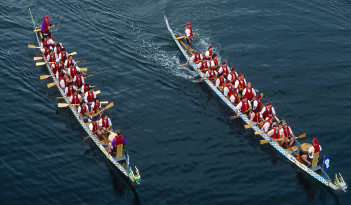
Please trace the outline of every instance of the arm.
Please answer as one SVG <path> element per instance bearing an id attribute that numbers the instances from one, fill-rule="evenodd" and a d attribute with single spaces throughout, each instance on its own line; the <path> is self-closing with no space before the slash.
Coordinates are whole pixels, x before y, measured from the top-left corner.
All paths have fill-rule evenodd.
<path id="1" fill-rule="evenodd" d="M 242 104 L 242 102 L 238 103 L 238 104 L 235 108 L 235 110 L 237 114 L 238 117 L 239 115 L 239 111 L 237 110 L 241 110 Z"/>

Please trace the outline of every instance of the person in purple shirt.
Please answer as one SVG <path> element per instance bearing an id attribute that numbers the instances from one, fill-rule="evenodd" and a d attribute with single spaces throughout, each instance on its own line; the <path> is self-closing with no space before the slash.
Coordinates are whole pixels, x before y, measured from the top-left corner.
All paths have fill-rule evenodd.
<path id="1" fill-rule="evenodd" d="M 112 153 L 110 152 L 115 152 L 117 151 L 116 148 L 117 145 L 122 144 L 125 146 L 126 144 L 126 140 L 121 134 L 121 130 L 115 130 L 116 134 L 117 134 L 109 144 L 109 152 Z"/>
<path id="2" fill-rule="evenodd" d="M 49 26 L 51 26 L 55 27 L 55 25 L 52 25 L 49 21 L 50 18 L 47 14 L 42 22 L 41 28 L 41 32 L 44 34 L 48 34 L 52 32 L 49 32 Z"/>

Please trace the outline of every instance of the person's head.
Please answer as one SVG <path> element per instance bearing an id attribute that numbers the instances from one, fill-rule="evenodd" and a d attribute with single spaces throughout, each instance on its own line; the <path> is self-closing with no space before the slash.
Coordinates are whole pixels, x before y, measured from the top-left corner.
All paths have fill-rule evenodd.
<path id="1" fill-rule="evenodd" d="M 235 73 L 236 71 L 237 70 L 233 67 L 231 70 L 232 73 Z"/>
<path id="2" fill-rule="evenodd" d="M 93 88 L 89 88 L 89 93 L 93 93 Z"/>
<path id="3" fill-rule="evenodd" d="M 272 123 L 276 122 L 276 118 L 275 117 L 271 119 L 270 122 Z"/>
<path id="4" fill-rule="evenodd" d="M 317 138 L 313 138 L 312 142 L 313 142 L 314 145 L 318 144 L 318 139 Z"/>
<path id="5" fill-rule="evenodd" d="M 230 86 L 230 81 L 228 80 L 226 81 L 225 81 L 228 86 Z"/>
<path id="6" fill-rule="evenodd" d="M 248 82 L 247 85 L 248 88 L 251 88 L 251 82 Z"/>
<path id="7" fill-rule="evenodd" d="M 46 47 L 46 49 L 50 49 L 50 45 L 47 44 Z"/>
<path id="8" fill-rule="evenodd" d="M 54 50 L 52 49 L 50 49 L 50 54 L 53 55 L 54 54 Z"/>
<path id="9" fill-rule="evenodd" d="M 259 108 L 257 108 L 252 111 L 256 113 L 256 114 L 260 112 Z"/>
<path id="10" fill-rule="evenodd" d="M 272 108 L 272 105 L 270 101 L 267 105 L 269 107 L 267 108 Z"/>
<path id="11" fill-rule="evenodd" d="M 241 72 L 239 75 L 239 79 L 241 80 L 245 77 L 244 76 Z"/>
<path id="12" fill-rule="evenodd" d="M 257 99 L 262 99 L 262 97 L 260 93 L 257 97 Z"/>
<path id="13" fill-rule="evenodd" d="M 212 57 L 212 59 L 216 60 L 217 58 L 217 54 L 214 54 Z"/>
<path id="14" fill-rule="evenodd" d="M 101 117 L 105 119 L 108 117 L 106 113 L 103 113 Z"/>
<path id="15" fill-rule="evenodd" d="M 81 74 L 81 72 L 77 72 L 77 74 L 75 75 L 80 76 Z"/>
<path id="16" fill-rule="evenodd" d="M 62 79 L 63 78 L 65 77 L 65 73 L 61 73 L 60 75 Z"/>
<path id="17" fill-rule="evenodd" d="M 242 101 L 247 102 L 247 98 L 248 97 L 244 96 L 242 97 Z"/>
<path id="18" fill-rule="evenodd" d="M 94 100 L 95 103 L 99 103 L 100 101 L 100 100 L 97 96 Z"/>
<path id="19" fill-rule="evenodd" d="M 226 67 L 226 62 L 222 62 L 222 67 Z"/>
<path id="20" fill-rule="evenodd" d="M 63 52 L 66 51 L 64 47 L 62 47 L 62 50 Z"/>
<path id="21" fill-rule="evenodd" d="M 44 35 L 42 39 L 42 42 L 45 42 L 47 40 L 47 36 Z"/>
<path id="22" fill-rule="evenodd" d="M 70 63 L 70 68 L 73 68 L 74 66 L 74 64 L 72 63 Z"/>
<path id="23" fill-rule="evenodd" d="M 77 95 L 78 93 L 76 89 L 73 90 L 73 95 Z"/>
<path id="24" fill-rule="evenodd" d="M 117 130 L 115 131 L 118 137 L 119 136 L 121 135 L 121 130 Z"/>
<path id="25" fill-rule="evenodd" d="M 81 103 L 80 101 L 80 106 L 85 106 L 85 102 L 84 99 Z"/>
<path id="26" fill-rule="evenodd" d="M 212 51 L 214 49 L 212 48 L 214 47 L 210 46 L 209 45 L 208 50 Z"/>
<path id="27" fill-rule="evenodd" d="M 192 26 L 191 25 L 190 22 L 187 22 L 186 25 L 188 27 Z"/>
<path id="28" fill-rule="evenodd" d="M 224 77 L 224 75 L 222 74 L 220 74 L 220 78 L 223 79 Z"/>
<path id="29" fill-rule="evenodd" d="M 58 44 L 56 44 L 57 49 L 58 48 L 61 48 L 61 46 L 59 42 Z"/>
<path id="30" fill-rule="evenodd" d="M 274 128 L 277 132 L 280 128 L 279 124 L 276 124 Z"/>
<path id="31" fill-rule="evenodd" d="M 73 83 L 71 82 L 70 82 L 66 85 L 69 87 L 73 87 Z"/>
<path id="32" fill-rule="evenodd" d="M 49 21 L 50 18 L 47 14 L 45 17 L 45 21 Z"/>
<path id="33" fill-rule="evenodd" d="M 71 56 L 70 54 L 68 57 L 69 60 L 72 60 L 73 58 L 72 54 Z"/>

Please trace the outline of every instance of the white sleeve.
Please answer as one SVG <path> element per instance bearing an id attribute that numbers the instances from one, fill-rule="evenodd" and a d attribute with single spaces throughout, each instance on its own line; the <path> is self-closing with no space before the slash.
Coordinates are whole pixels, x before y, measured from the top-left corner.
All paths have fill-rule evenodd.
<path id="1" fill-rule="evenodd" d="M 72 62 L 75 66 L 76 63 L 74 59 L 72 59 Z"/>
<path id="2" fill-rule="evenodd" d="M 239 111 L 240 111 L 242 106 L 242 102 L 238 103 L 238 104 L 235 108 Z"/>
<path id="3" fill-rule="evenodd" d="M 232 75 L 230 74 L 228 74 L 227 80 L 231 81 L 232 79 Z M 220 71 L 219 70 L 219 72 L 220 72 Z"/>
<path id="4" fill-rule="evenodd" d="M 90 111 L 88 106 L 86 104 L 85 106 L 87 111 Z"/>
<path id="5" fill-rule="evenodd" d="M 64 80 L 61 80 L 60 83 L 61 88 L 65 88 L 65 85 Z"/>
<path id="6" fill-rule="evenodd" d="M 266 106 L 265 108 L 264 106 L 260 113 L 263 115 L 263 114 L 266 110 Z"/>
<path id="7" fill-rule="evenodd" d="M 54 44 L 54 41 L 51 39 L 50 38 L 47 42 L 47 44 Z"/>
<path id="8" fill-rule="evenodd" d="M 268 131 L 270 126 L 270 124 L 271 123 L 267 122 L 263 125 L 263 128 L 262 126 L 263 131 Z"/>
<path id="9" fill-rule="evenodd" d="M 252 89 L 253 95 L 255 97 L 256 97 L 256 93 L 255 89 Z"/>
<path id="10" fill-rule="evenodd" d="M 42 50 L 46 49 L 43 47 L 43 43 L 41 41 L 40 45 L 40 49 Z"/>
<path id="11" fill-rule="evenodd" d="M 205 77 L 208 78 L 209 76 L 209 72 L 208 70 L 205 74 Z"/>
<path id="12" fill-rule="evenodd" d="M 194 54 L 192 57 L 191 55 L 189 62 L 194 62 L 195 56 Z"/>
<path id="13" fill-rule="evenodd" d="M 85 81 L 83 76 L 81 74 L 82 84 L 85 84 Z"/>
<path id="14" fill-rule="evenodd" d="M 223 72 L 223 70 L 222 66 L 220 67 L 218 72 L 221 73 Z"/>
<path id="15" fill-rule="evenodd" d="M 54 53 L 57 54 L 57 47 L 55 45 L 54 49 Z"/>
<path id="16" fill-rule="evenodd" d="M 201 62 L 197 64 L 197 69 L 198 71 L 201 67 Z"/>
<path id="17" fill-rule="evenodd" d="M 248 89 L 245 88 L 242 93 L 242 97 L 243 96 L 246 94 L 246 90 Z"/>
<path id="18" fill-rule="evenodd" d="M 227 98 L 229 90 L 227 87 L 224 87 L 223 93 L 224 91 L 224 96 L 226 96 Z"/>
<path id="19" fill-rule="evenodd" d="M 81 107 L 79 105 L 78 109 L 78 113 L 81 113 Z"/>
<path id="20" fill-rule="evenodd" d="M 250 108 L 252 108 L 251 102 L 248 100 L 247 101 L 248 103 Z"/>
<path id="21" fill-rule="evenodd" d="M 256 109 L 258 105 L 258 104 L 257 100 L 254 100 L 253 103 L 253 108 Z"/>
<path id="22" fill-rule="evenodd" d="M 237 89 L 239 85 L 239 81 L 237 80 L 236 79 L 234 86 L 236 89 Z"/>
<path id="23" fill-rule="evenodd" d="M 244 79 L 245 87 L 247 86 L 246 79 Z"/>
<path id="24" fill-rule="evenodd" d="M 73 97 L 73 95 L 71 95 L 69 99 L 70 103 L 72 103 Z"/>
<path id="25" fill-rule="evenodd" d="M 100 119 L 98 123 L 98 124 L 101 128 L 102 124 L 102 119 Z"/>
<path id="26" fill-rule="evenodd" d="M 207 57 L 211 57 L 209 56 L 209 52 L 208 49 L 205 53 L 206 58 Z"/>
<path id="27" fill-rule="evenodd" d="M 293 134 L 293 132 L 290 126 L 288 126 L 289 129 L 291 134 Z"/>
<path id="28" fill-rule="evenodd" d="M 76 68 L 77 72 L 81 72 L 80 68 L 76 65 Z"/>
<path id="29" fill-rule="evenodd" d="M 49 63 L 50 58 L 50 54 L 48 54 L 47 56 L 47 60 Z"/>
<path id="30" fill-rule="evenodd" d="M 66 59 L 64 63 L 64 66 L 67 67 L 68 61 L 68 59 Z"/>
<path id="31" fill-rule="evenodd" d="M 190 29 L 187 28 L 185 31 L 185 36 L 188 37 L 190 36 Z"/>
<path id="32" fill-rule="evenodd" d="M 235 102 L 235 96 L 233 95 L 230 96 L 230 101 L 233 102 Z"/>
<path id="33" fill-rule="evenodd" d="M 73 80 L 73 82 L 76 82 L 76 75 Z"/>
<path id="34" fill-rule="evenodd" d="M 322 151 L 322 148 L 319 144 L 320 151 Z"/>
<path id="35" fill-rule="evenodd" d="M 211 60 L 211 62 L 210 66 L 213 67 L 215 66 L 215 64 L 213 60 Z"/>
<path id="36" fill-rule="evenodd" d="M 202 53 L 201 55 L 200 53 L 200 58 L 203 59 Z"/>
<path id="37" fill-rule="evenodd" d="M 89 123 L 89 130 L 92 131 L 93 129 L 93 127 L 92 123 Z"/>
<path id="38" fill-rule="evenodd" d="M 276 114 L 275 111 L 274 107 L 272 107 L 272 114 L 275 115 Z"/>
<path id="39" fill-rule="evenodd" d="M 45 52 L 45 49 L 41 49 L 42 54 L 46 53 Z"/>
<path id="40" fill-rule="evenodd" d="M 216 87 L 218 87 L 220 83 L 220 78 L 217 78 L 216 83 Z"/>
<path id="41" fill-rule="evenodd" d="M 81 87 L 81 91 L 83 94 L 84 90 L 85 85 L 82 85 Z"/>
<path id="42" fill-rule="evenodd" d="M 89 101 L 87 99 L 88 93 L 87 91 L 84 95 L 84 101 L 87 102 Z"/>
<path id="43" fill-rule="evenodd" d="M 65 90 L 65 95 L 67 95 L 68 91 L 68 87 L 66 87 Z"/>
<path id="44" fill-rule="evenodd" d="M 272 136 L 274 132 L 274 129 L 270 130 L 267 134 L 268 136 Z M 266 131 L 266 130 L 265 129 L 265 131 Z"/>
<path id="45" fill-rule="evenodd" d="M 112 122 L 111 122 L 110 118 L 108 118 L 109 126 L 112 126 Z"/>
<path id="46" fill-rule="evenodd" d="M 95 100 L 96 99 L 96 95 L 94 90 L 93 92 L 93 96 Z"/>

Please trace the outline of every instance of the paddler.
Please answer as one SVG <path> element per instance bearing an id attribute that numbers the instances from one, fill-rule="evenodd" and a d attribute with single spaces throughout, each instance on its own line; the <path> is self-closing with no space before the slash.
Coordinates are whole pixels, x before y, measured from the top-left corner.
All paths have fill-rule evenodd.
<path id="1" fill-rule="evenodd" d="M 278 140 L 274 142 L 278 143 L 281 147 L 282 145 L 285 141 L 284 137 L 283 136 L 283 132 L 282 134 L 280 125 L 276 124 L 274 128 L 270 130 L 267 134 L 271 139 L 276 140 Z"/>
<path id="2" fill-rule="evenodd" d="M 235 82 L 234 86 L 237 90 L 240 95 L 241 96 L 242 96 L 242 92 L 246 86 L 247 84 L 245 78 L 244 80 L 244 76 L 241 72 L 239 75 L 239 77 Z"/>
<path id="3" fill-rule="evenodd" d="M 78 64 L 75 64 L 71 63 L 67 73 L 73 78 L 75 77 L 78 72 L 83 73 L 81 74 L 86 75 L 86 73 L 80 69 L 77 65 Z"/>
<path id="4" fill-rule="evenodd" d="M 225 96 L 228 100 L 232 94 L 232 85 L 230 84 L 230 80 L 229 82 L 228 80 L 224 82 L 223 93 L 224 97 Z"/>
<path id="5" fill-rule="evenodd" d="M 66 97 L 69 97 L 73 95 L 73 90 L 76 90 L 76 88 L 73 83 L 74 82 L 69 82 L 67 85 L 66 89 L 65 87 L 65 93 Z"/>
<path id="6" fill-rule="evenodd" d="M 202 79 L 200 80 L 203 81 L 205 77 L 206 78 L 207 78 L 213 83 L 216 81 L 217 71 L 213 70 L 215 69 L 209 68 Z"/>
<path id="7" fill-rule="evenodd" d="M 254 109 L 250 116 L 250 127 L 252 127 L 252 125 L 256 125 L 257 124 L 261 121 L 265 121 L 264 120 L 262 116 L 259 109 Z"/>
<path id="8" fill-rule="evenodd" d="M 270 131 L 269 130 L 273 125 L 274 124 L 277 122 L 276 118 L 267 118 L 263 123 L 261 130 L 266 132 Z"/>
<path id="9" fill-rule="evenodd" d="M 60 54 L 62 50 L 62 46 L 58 43 L 54 48 L 54 51 L 57 56 L 59 56 L 59 54 Z"/>
<path id="10" fill-rule="evenodd" d="M 284 137 L 286 138 L 287 144 L 289 141 L 289 146 L 293 146 L 292 145 L 297 137 L 295 137 L 293 132 L 290 127 L 287 123 L 284 123 L 283 128 L 282 126 L 282 131 L 284 135 Z"/>
<path id="11" fill-rule="evenodd" d="M 187 43 L 186 50 L 187 54 L 189 52 L 190 46 L 192 41 L 191 40 L 192 35 L 193 37 L 193 33 L 190 22 L 187 22 L 186 24 L 185 31 L 185 35 Z"/>
<path id="12" fill-rule="evenodd" d="M 197 64 L 202 61 L 203 57 L 197 50 L 195 50 L 194 55 L 191 57 L 189 59 L 186 63 L 187 66 L 190 62 L 191 62 L 195 64 Z"/>
<path id="13" fill-rule="evenodd" d="M 93 92 L 93 88 L 89 88 L 89 91 L 84 94 L 84 100 L 86 103 L 90 111 L 91 106 L 94 101 L 96 97 L 96 95 L 94 91 Z"/>
<path id="14" fill-rule="evenodd" d="M 91 106 L 91 112 L 93 117 L 96 113 L 100 112 L 99 113 L 100 118 L 102 114 L 103 113 L 98 111 L 101 111 L 102 108 L 101 107 L 100 99 L 97 97 L 94 99 L 94 101 Z"/>
<path id="15" fill-rule="evenodd" d="M 97 132 L 99 132 L 98 127 L 98 125 L 96 121 L 97 121 L 99 117 L 97 116 L 95 116 L 95 118 L 94 116 L 89 124 L 89 128 L 90 130 L 94 135 L 97 139 L 99 139 L 98 137 L 99 133 Z M 101 136 L 101 133 L 100 134 Z"/>
<path id="16" fill-rule="evenodd" d="M 83 100 L 81 103 L 80 101 L 80 106 L 78 107 L 78 111 L 77 111 L 80 118 L 83 120 L 83 116 L 90 116 L 90 113 L 88 107 Z"/>
<path id="17" fill-rule="evenodd" d="M 256 93 L 254 89 L 253 90 L 251 82 L 248 82 L 247 85 L 247 87 L 243 90 L 242 95 L 247 97 L 248 100 L 251 101 L 255 98 L 253 97 L 256 97 Z"/>
<path id="18" fill-rule="evenodd" d="M 73 90 L 73 94 L 71 95 L 69 100 L 71 105 L 72 103 L 74 108 L 75 107 L 76 108 L 78 103 L 79 105 L 80 103 L 81 96 L 79 95 L 77 90 Z"/>
<path id="19" fill-rule="evenodd" d="M 217 54 L 213 54 L 212 61 L 211 59 L 210 65 L 213 70 L 218 71 L 218 63 Z"/>
<path id="20" fill-rule="evenodd" d="M 265 105 L 261 111 L 261 115 L 262 114 L 265 120 L 266 116 L 267 118 L 269 114 L 272 114 L 274 118 L 276 114 L 274 108 L 273 109 L 272 104 L 270 101 L 266 106 Z"/>
<path id="21" fill-rule="evenodd" d="M 303 160 L 307 163 L 310 168 L 311 164 L 311 163 L 313 159 L 313 154 L 318 152 L 322 151 L 322 149 L 320 145 L 318 144 L 318 140 L 317 138 L 313 138 L 312 143 L 314 144 L 308 149 L 308 153 L 303 153 L 303 155 L 301 151 L 300 150 L 300 155 Z"/>
<path id="22" fill-rule="evenodd" d="M 73 78 L 73 81 L 78 88 L 79 90 L 84 83 L 85 83 L 84 78 L 81 74 L 80 72 L 77 72 L 76 76 Z"/>
<path id="23" fill-rule="evenodd" d="M 220 90 L 218 91 L 223 92 L 224 84 L 226 80 L 225 81 L 224 74 L 219 74 L 219 76 L 216 81 L 216 87 Z"/>
<path id="24" fill-rule="evenodd" d="M 255 99 L 253 102 L 253 109 L 256 109 L 261 110 L 263 105 L 262 102 L 262 97 L 260 93 Z"/>
<path id="25" fill-rule="evenodd" d="M 59 82 L 59 86 L 61 89 L 65 89 L 67 85 L 66 74 L 65 73 L 61 73 L 60 75 Z"/>
<path id="26" fill-rule="evenodd" d="M 53 49 L 51 49 L 49 55 L 47 55 L 47 62 L 51 63 L 56 62 L 60 61 L 59 60 Z"/>
<path id="27" fill-rule="evenodd" d="M 106 136 L 106 131 L 104 130 L 110 130 L 112 126 L 112 123 L 110 119 L 106 113 L 104 113 L 103 115 L 102 113 L 101 119 L 99 121 L 99 125 L 101 133 Z"/>
<path id="28" fill-rule="evenodd" d="M 248 116 L 247 113 L 251 108 L 251 102 L 247 100 L 246 96 L 243 96 L 243 97 L 242 101 L 238 103 L 238 104 L 235 108 L 235 113 L 236 111 L 238 118 L 239 116 L 239 112 L 237 111 L 241 110 L 239 111 L 247 117 Z"/>
<path id="29" fill-rule="evenodd" d="M 63 63 L 67 60 L 68 56 L 67 52 L 66 52 L 65 48 L 62 48 L 62 49 L 58 56 L 61 62 Z"/>
<path id="30" fill-rule="evenodd" d="M 209 64 L 212 58 L 212 53 L 213 47 L 211 46 L 210 45 L 206 51 L 205 50 L 204 58 Z"/>
<path id="31" fill-rule="evenodd" d="M 238 73 L 237 75 L 235 67 L 233 67 L 227 77 L 227 81 L 228 79 L 232 85 L 233 83 L 233 86 L 238 77 Z"/>
<path id="32" fill-rule="evenodd" d="M 198 70 L 199 70 L 204 73 L 207 72 L 208 68 L 209 70 L 209 63 L 204 59 L 203 58 L 200 62 L 200 63 L 197 64 L 197 68 L 196 72 L 198 72 Z"/>
<path id="33" fill-rule="evenodd" d="M 229 75 L 230 71 L 230 70 L 228 66 L 227 66 L 226 62 L 222 62 L 222 66 L 220 67 L 218 72 L 221 74 L 223 74 L 226 79 L 228 75 Z"/>
<path id="34" fill-rule="evenodd" d="M 76 64 L 74 60 L 72 55 L 69 55 L 65 62 L 64 63 L 65 68 L 69 68 L 72 62 L 74 65 Z"/>
<path id="35" fill-rule="evenodd" d="M 109 144 L 108 146 L 109 150 L 109 153 L 113 152 L 114 154 L 117 150 L 117 146 L 121 144 L 126 145 L 126 140 L 121 134 L 121 130 L 115 130 L 116 134 L 117 134 Z"/>
<path id="36" fill-rule="evenodd" d="M 239 101 L 240 103 L 240 99 L 239 95 L 234 87 L 234 85 L 230 85 L 232 86 L 232 91 L 229 96 L 229 99 L 231 103 L 235 106 L 238 105 Z"/>
<path id="37" fill-rule="evenodd" d="M 41 32 L 44 34 L 49 34 L 52 32 L 49 32 L 49 26 L 53 26 L 55 29 L 55 25 L 52 25 L 49 21 L 50 18 L 47 14 L 44 18 L 44 20 L 42 22 L 41 28 Z"/>

